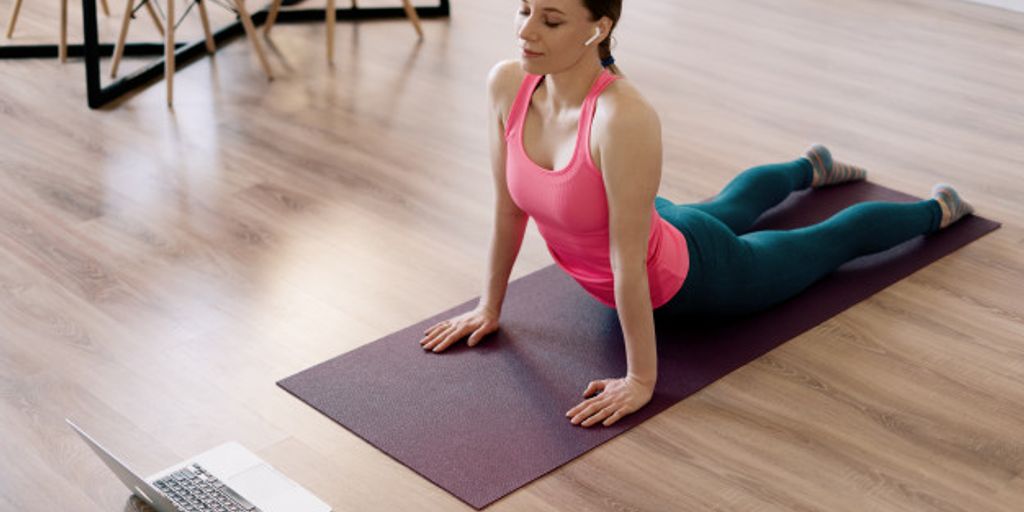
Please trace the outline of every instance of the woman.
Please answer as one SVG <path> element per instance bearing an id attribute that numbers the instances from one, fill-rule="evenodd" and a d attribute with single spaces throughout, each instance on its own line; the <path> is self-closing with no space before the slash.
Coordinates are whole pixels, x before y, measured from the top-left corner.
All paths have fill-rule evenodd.
<path id="1" fill-rule="evenodd" d="M 523 57 L 495 65 L 488 79 L 491 104 L 491 149 L 496 195 L 495 225 L 484 292 L 476 309 L 428 328 L 420 345 L 439 353 L 468 334 L 471 347 L 496 329 L 507 284 L 529 217 L 533 217 L 555 261 L 597 300 L 617 310 L 624 336 L 628 368 L 626 377 L 591 381 L 582 394 L 586 399 L 565 413 L 573 424 L 608 426 L 650 402 L 657 378 L 654 316 L 749 313 L 788 299 L 847 261 L 945 227 L 973 210 L 950 186 L 936 185 L 932 199 L 909 204 L 868 202 L 850 207 L 817 225 L 789 231 L 746 232 L 758 216 L 796 190 L 865 179 L 865 170 L 833 160 L 827 148 L 816 144 L 794 161 L 753 167 L 738 175 L 712 202 L 681 206 L 656 195 L 661 175 L 661 131 L 657 114 L 613 64 L 609 40 L 621 12 L 621 0 L 521 0 L 516 22 Z"/>

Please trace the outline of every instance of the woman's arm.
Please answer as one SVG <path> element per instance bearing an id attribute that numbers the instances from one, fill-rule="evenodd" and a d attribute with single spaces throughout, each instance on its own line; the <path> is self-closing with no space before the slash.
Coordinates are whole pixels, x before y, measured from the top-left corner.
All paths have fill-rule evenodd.
<path id="1" fill-rule="evenodd" d="M 610 107 L 605 129 L 599 139 L 602 172 L 609 206 L 609 236 L 611 265 L 615 282 L 615 302 L 624 337 L 627 362 L 627 376 L 622 378 L 591 381 L 583 394 L 587 396 L 597 391 L 602 393 L 580 403 L 566 413 L 573 423 L 587 427 L 602 421 L 604 426 L 608 426 L 645 405 L 651 399 L 657 378 L 657 350 L 653 314 L 647 270 L 647 252 L 651 226 L 651 211 L 661 178 L 662 153 L 660 121 L 655 111 L 639 98 L 619 98 L 620 104 Z"/>
<path id="2" fill-rule="evenodd" d="M 474 309 L 450 319 L 435 324 L 424 331 L 424 337 L 418 342 L 424 349 L 436 352 L 442 352 L 468 334 L 467 346 L 472 347 L 490 333 L 496 331 L 511 272 L 518 255 L 529 218 L 512 200 L 507 187 L 505 176 L 506 145 L 504 135 L 504 113 L 522 74 L 517 61 L 503 61 L 492 67 L 488 77 L 488 96 L 489 102 L 487 127 L 495 192 L 495 212 L 493 232 L 483 291 L 480 300 Z"/>
<path id="3" fill-rule="evenodd" d="M 651 212 L 661 179 L 662 152 L 660 122 L 654 109 L 639 106 L 621 110 L 609 124 L 609 143 L 602 151 L 602 172 L 606 186 L 609 208 L 610 258 L 615 281 L 615 301 L 625 340 L 629 376 L 652 387 L 657 379 L 657 359 L 653 313 L 647 270 L 648 243 L 651 230 Z"/>
<path id="4" fill-rule="evenodd" d="M 479 305 L 499 316 L 507 288 L 510 274 L 519 253 L 529 218 L 513 201 L 508 190 L 505 173 L 507 148 L 504 134 L 505 128 L 504 111 L 510 102 L 509 96 L 518 74 L 519 62 L 512 60 L 498 62 L 491 70 L 488 77 L 488 97 L 489 101 L 488 134 L 494 185 L 495 201 L 494 226 L 484 288 Z"/>

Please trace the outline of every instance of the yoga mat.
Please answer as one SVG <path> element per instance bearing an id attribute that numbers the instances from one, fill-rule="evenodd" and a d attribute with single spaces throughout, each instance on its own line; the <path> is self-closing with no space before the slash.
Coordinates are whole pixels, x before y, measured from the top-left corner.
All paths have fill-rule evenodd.
<path id="1" fill-rule="evenodd" d="M 478 510 L 651 417 L 766 352 L 932 262 L 997 228 L 999 224 L 973 215 L 936 234 L 914 239 L 887 251 L 852 261 L 793 299 L 756 315 L 726 320 L 657 318 L 658 380 L 653 398 L 647 405 L 609 427 L 572 425 L 564 413 L 583 400 L 582 394 L 589 380 L 624 377 L 626 366 L 623 338 L 616 312 L 587 295 L 579 285 L 553 264 L 509 283 L 499 330 L 471 349 L 462 340 L 441 353 L 426 351 L 417 343 L 426 327 L 476 306 L 478 297 L 278 382 L 280 386 L 374 446 Z M 784 203 L 764 214 L 753 229 L 787 229 L 815 223 L 848 205 L 867 200 L 912 201 L 916 198 L 874 184 L 862 182 L 792 194 Z"/>

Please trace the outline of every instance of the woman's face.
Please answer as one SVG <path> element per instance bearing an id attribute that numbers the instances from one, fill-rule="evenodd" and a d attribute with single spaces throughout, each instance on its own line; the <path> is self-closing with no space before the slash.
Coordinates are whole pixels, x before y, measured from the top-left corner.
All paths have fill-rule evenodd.
<path id="1" fill-rule="evenodd" d="M 532 74 L 545 74 L 569 68 L 586 54 L 592 51 L 596 59 L 598 45 L 603 39 L 603 35 L 594 40 L 588 47 L 583 44 L 595 34 L 595 28 L 602 25 L 591 20 L 591 16 L 581 0 L 520 0 L 515 22 L 518 38 L 520 61 L 525 71 Z M 602 27 L 602 34 L 606 33 Z"/>

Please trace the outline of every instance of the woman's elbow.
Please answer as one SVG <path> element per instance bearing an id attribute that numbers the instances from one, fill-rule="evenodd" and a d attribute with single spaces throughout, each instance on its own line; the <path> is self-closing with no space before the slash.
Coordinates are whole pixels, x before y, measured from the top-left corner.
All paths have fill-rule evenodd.
<path id="1" fill-rule="evenodd" d="M 625 260 L 612 258 L 611 263 L 611 267 L 616 279 L 635 280 L 643 279 L 647 277 L 647 268 L 646 261 L 642 259 L 633 259 Z"/>

